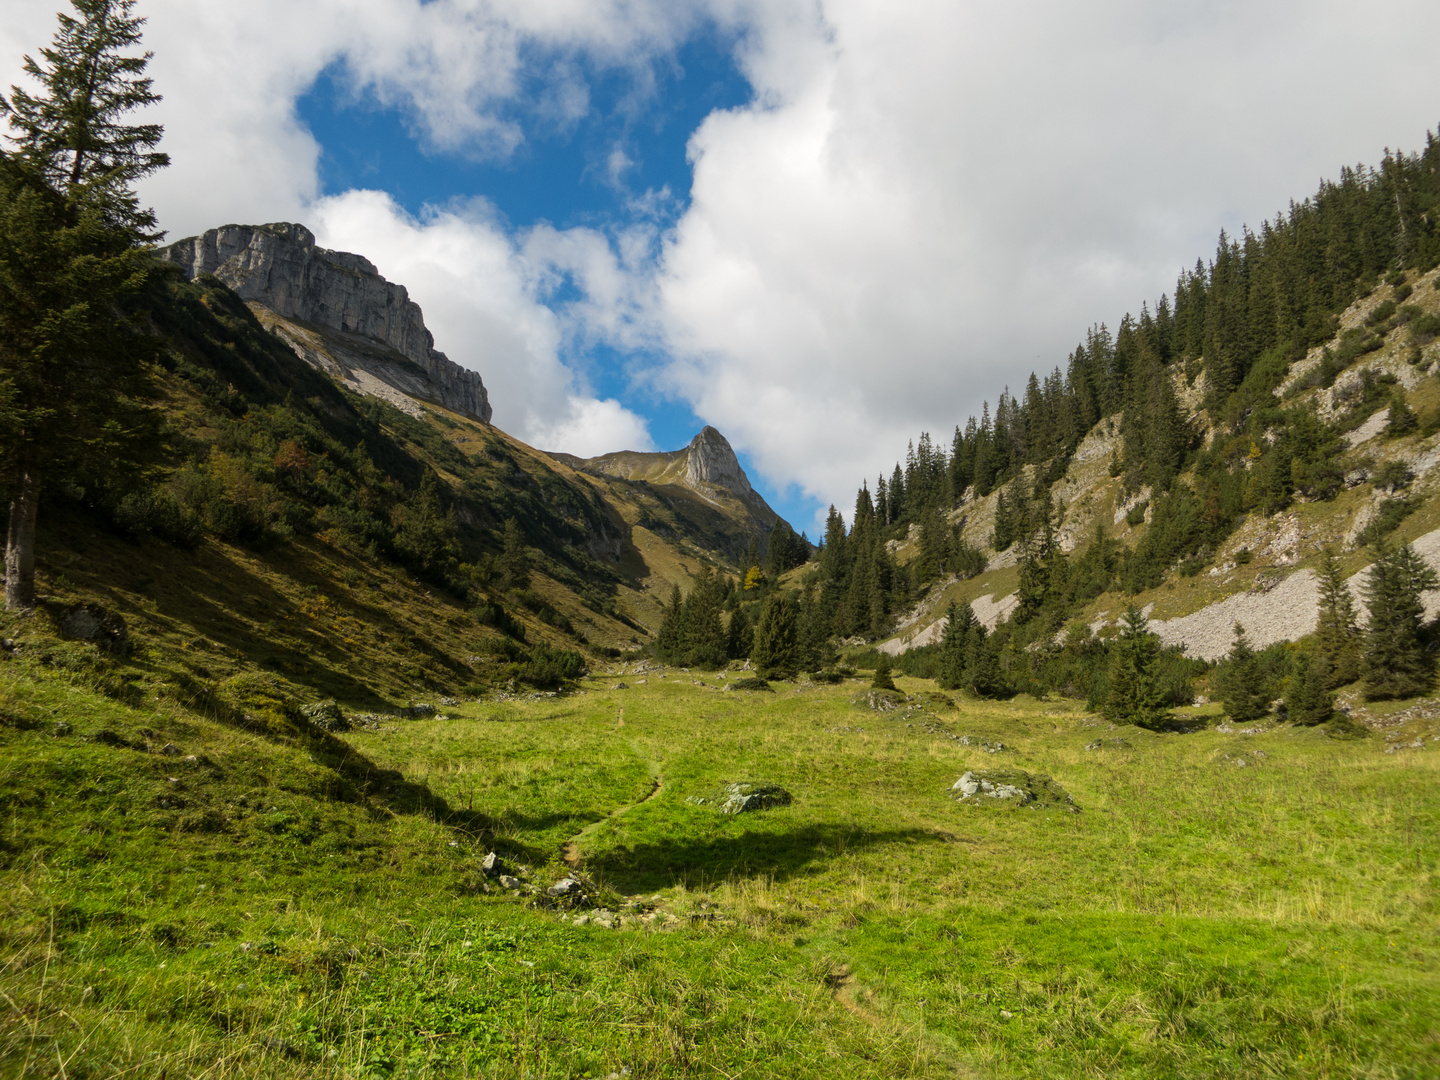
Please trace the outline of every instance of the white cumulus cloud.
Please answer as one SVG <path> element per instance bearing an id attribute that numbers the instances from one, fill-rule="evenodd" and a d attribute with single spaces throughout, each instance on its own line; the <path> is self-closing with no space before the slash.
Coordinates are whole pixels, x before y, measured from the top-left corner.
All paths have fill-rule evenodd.
<path id="1" fill-rule="evenodd" d="M 1415 148 L 1438 119 L 1440 5 L 1424 0 L 1369 5 L 1323 0 L 1158 5 L 1140 0 L 1027 0 L 987 5 L 938 0 L 413 0 L 140 0 L 172 165 L 143 189 L 176 237 L 229 221 L 307 220 L 330 245 L 364 253 L 421 302 L 441 348 L 484 375 L 500 425 L 539 445 L 585 453 L 649 445 L 643 421 L 610 389 L 630 378 L 634 394 L 672 394 L 727 434 L 769 480 L 847 507 L 857 483 L 891 463 L 922 428 L 942 438 L 1003 386 L 1060 364 L 1090 322 L 1117 319 L 1172 286 L 1178 269 L 1211 252 L 1219 229 L 1260 224 L 1347 162 L 1375 162 L 1385 146 Z M 735 41 L 735 60 L 754 90 L 751 104 L 710 114 L 691 136 L 692 190 L 647 192 L 590 229 L 559 230 L 538 222 L 499 223 L 480 200 L 407 216 L 380 192 L 319 196 L 319 146 L 297 118 L 297 100 L 327 71 L 349 92 L 400 111 L 424 150 L 499 161 L 534 134 L 574 131 L 592 109 L 589 80 L 598 72 L 627 72 L 640 96 L 655 91 L 654 65 L 676 62 L 680 45 L 717 27 Z M 56 0 L 10 0 L 0 27 L 0 86 L 18 77 L 19 55 L 49 39 Z M 599 167 L 622 188 L 633 170 L 623 146 Z"/>
<path id="2" fill-rule="evenodd" d="M 695 178 L 689 208 L 667 240 L 657 280 L 669 350 L 668 384 L 751 455 L 765 473 L 848 510 L 857 484 L 903 455 L 906 440 L 926 428 L 943 440 L 1007 383 L 1020 392 L 1029 370 L 1058 367 L 1091 322 L 1117 320 L 1173 286 L 1178 269 L 1212 253 L 1220 227 L 1257 226 L 1350 161 L 1377 161 L 1385 145 L 1416 148 L 1436 115 L 1440 75 L 1430 44 L 1440 35 L 1440 4 L 1407 0 L 1380 7 L 1333 2 L 1213 3 L 1186 6 L 1045 0 L 985 5 L 939 1 L 823 0 L 815 5 L 760 5 L 740 55 L 757 92 L 753 105 L 708 116 L 690 141 Z"/>
<path id="3" fill-rule="evenodd" d="M 541 302 L 540 293 L 554 271 L 550 263 L 528 259 L 496 221 L 488 205 L 478 200 L 428 212 L 421 220 L 410 217 L 384 192 L 352 191 L 312 203 L 308 216 L 321 246 L 364 253 L 388 280 L 403 283 L 420 304 L 437 344 L 454 361 L 482 374 L 494 409 L 494 424 L 539 448 L 591 456 L 619 448 L 652 449 L 644 420 L 616 401 L 590 395 L 560 358 L 566 335 L 561 316 Z"/>

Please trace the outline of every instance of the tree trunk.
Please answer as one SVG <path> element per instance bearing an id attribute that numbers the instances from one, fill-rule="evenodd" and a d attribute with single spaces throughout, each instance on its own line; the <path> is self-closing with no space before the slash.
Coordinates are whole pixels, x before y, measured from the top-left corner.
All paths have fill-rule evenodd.
<path id="1" fill-rule="evenodd" d="M 39 487 L 38 473 L 34 468 L 23 466 L 14 474 L 5 551 L 5 606 L 8 611 L 33 608 L 35 599 L 34 578 L 36 533 Z"/>

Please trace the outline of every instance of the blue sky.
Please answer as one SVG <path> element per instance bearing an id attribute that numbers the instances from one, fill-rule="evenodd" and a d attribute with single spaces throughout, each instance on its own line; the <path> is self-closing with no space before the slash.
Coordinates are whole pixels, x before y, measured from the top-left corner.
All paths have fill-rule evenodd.
<path id="1" fill-rule="evenodd" d="M 563 230 L 579 227 L 603 230 L 638 219 L 669 229 L 689 206 L 692 175 L 686 147 L 691 135 L 711 112 L 741 108 L 753 98 L 750 85 L 734 61 L 735 39 L 711 30 L 684 43 L 673 55 L 638 72 L 623 67 L 585 71 L 590 107 L 581 119 L 557 121 L 537 110 L 533 99 L 517 101 L 508 112 L 528 133 L 518 152 L 499 160 L 437 145 L 402 107 L 381 102 L 373 91 L 356 92 L 343 62 L 328 66 L 295 104 L 298 118 L 319 143 L 318 177 L 321 196 L 335 196 L 353 189 L 382 189 L 408 214 L 420 218 L 428 207 L 479 197 L 491 203 L 512 231 L 544 222 Z M 588 343 L 585 356 L 569 358 L 585 370 L 596 395 L 620 399 L 645 422 L 656 448 L 682 448 L 705 423 L 683 398 L 655 392 L 631 374 L 635 356 L 604 342 Z M 755 469 L 741 450 L 742 465 L 768 502 L 799 529 L 809 529 L 820 503 L 793 484 L 778 487 Z M 547 294 L 557 304 L 573 299 L 578 291 L 572 283 Z M 545 79 L 535 77 L 533 98 L 544 97 Z"/>
<path id="2" fill-rule="evenodd" d="M 1059 365 L 1093 322 L 1117 322 L 1173 286 L 1178 271 L 1211 254 L 1217 234 L 1270 218 L 1347 163 L 1379 161 L 1385 147 L 1418 148 L 1438 119 L 1440 3 L 1392 0 L 1381 6 L 1310 0 L 1159 5 L 1142 0 L 1020 0 L 999 6 L 941 0 L 295 0 L 291 0 L 140 0 L 170 167 L 146 180 L 141 193 L 176 239 L 228 222 L 304 221 L 327 246 L 363 254 L 420 302 L 440 349 L 483 375 L 499 426 L 537 447 L 588 455 L 627 446 L 678 449 L 703 422 L 724 431 L 767 500 L 812 536 L 828 502 L 848 512 L 858 483 L 886 472 L 922 430 L 940 440 L 1004 388 Z M 0 27 L 0 86 L 21 79 L 18 59 L 54 33 L 55 0 L 8 0 Z M 630 167 L 610 167 L 617 147 Z"/>

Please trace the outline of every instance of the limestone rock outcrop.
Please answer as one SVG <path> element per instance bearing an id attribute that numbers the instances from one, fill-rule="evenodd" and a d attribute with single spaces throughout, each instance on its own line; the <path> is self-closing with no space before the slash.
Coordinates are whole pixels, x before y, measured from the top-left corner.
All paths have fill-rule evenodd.
<path id="1" fill-rule="evenodd" d="M 709 484 L 725 488 L 740 497 L 751 494 L 753 490 L 731 446 L 722 434 L 712 426 L 705 426 L 692 440 L 686 451 L 686 482 L 693 487 Z"/>
<path id="2" fill-rule="evenodd" d="M 387 281 L 368 260 L 359 255 L 317 247 L 312 233 L 301 224 L 277 223 L 259 226 L 229 225 L 161 247 L 156 255 L 179 266 L 188 281 L 209 273 L 251 304 L 263 307 L 280 320 L 310 325 L 305 327 L 271 325 L 304 360 L 368 393 L 378 393 L 376 382 L 403 395 L 430 400 L 488 423 L 493 413 L 480 375 L 456 364 L 436 349 L 420 309 L 403 286 Z M 305 331 L 316 328 L 338 332 L 337 348 L 318 347 Z"/>

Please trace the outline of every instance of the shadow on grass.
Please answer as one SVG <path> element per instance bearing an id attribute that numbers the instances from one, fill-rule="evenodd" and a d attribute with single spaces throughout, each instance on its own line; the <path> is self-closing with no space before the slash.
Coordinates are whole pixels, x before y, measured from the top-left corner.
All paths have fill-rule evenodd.
<path id="1" fill-rule="evenodd" d="M 125 619 L 144 641 L 146 631 L 207 640 L 241 664 L 280 673 L 311 688 L 320 697 L 331 697 L 362 709 L 383 709 L 388 704 L 369 682 L 377 675 L 345 647 L 339 626 L 347 619 L 397 639 L 382 662 L 392 681 L 405 679 L 401 670 L 426 660 L 445 681 L 457 685 L 472 677 L 467 664 L 414 632 L 385 605 L 368 602 L 335 581 L 340 553 L 304 537 L 287 544 L 232 550 L 209 541 L 188 552 L 149 538 L 130 540 L 96 532 L 101 528 L 78 512 L 55 511 L 47 523 L 46 543 L 61 550 L 78 535 L 90 534 L 93 539 L 80 545 L 86 556 L 65 566 L 65 573 L 76 588 L 88 592 Z M 243 552 L 265 563 L 277 578 L 287 579 L 297 591 L 307 589 L 331 605 L 324 613 L 312 614 L 245 563 Z M 160 675 L 164 665 L 145 664 L 137 655 L 130 663 Z M 203 648 L 185 659 L 194 662 L 205 660 Z M 136 602 L 137 595 L 154 606 L 148 610 Z"/>
<path id="2" fill-rule="evenodd" d="M 740 836 L 666 840 L 598 853 L 588 857 L 585 865 L 619 890 L 630 893 L 653 891 L 680 883 L 692 888 L 734 877 L 768 875 L 781 882 L 807 873 L 812 864 L 822 864 L 848 852 L 890 845 L 954 842 L 954 837 L 941 831 L 915 828 L 866 831 L 849 826 L 814 824 L 779 833 L 746 833 Z"/>

